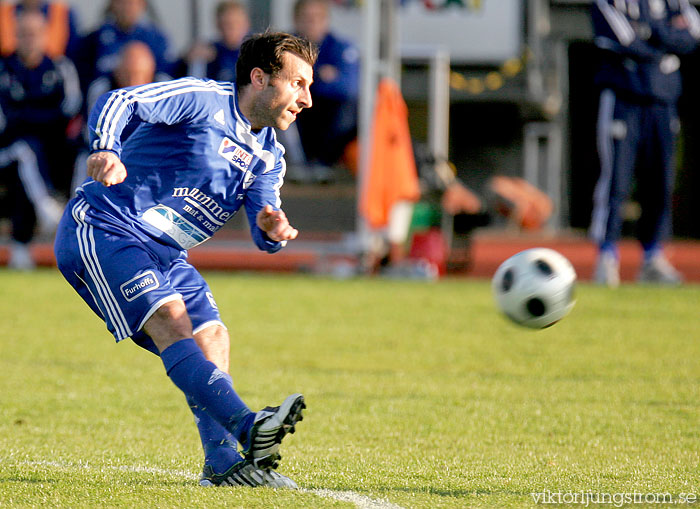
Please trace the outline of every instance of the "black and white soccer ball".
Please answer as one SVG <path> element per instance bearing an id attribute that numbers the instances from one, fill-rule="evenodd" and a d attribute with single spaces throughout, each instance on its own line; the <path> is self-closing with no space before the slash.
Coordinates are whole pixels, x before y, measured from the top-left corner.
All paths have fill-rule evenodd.
<path id="1" fill-rule="evenodd" d="M 575 270 L 567 258 L 552 249 L 544 248 L 533 248 L 518 253 L 505 260 L 498 268 L 492 280 L 492 289 L 498 306 L 503 313 L 514 322 L 523 326 L 540 329 L 551 326 L 568 314 L 575 304 L 574 291 L 576 276 Z"/>

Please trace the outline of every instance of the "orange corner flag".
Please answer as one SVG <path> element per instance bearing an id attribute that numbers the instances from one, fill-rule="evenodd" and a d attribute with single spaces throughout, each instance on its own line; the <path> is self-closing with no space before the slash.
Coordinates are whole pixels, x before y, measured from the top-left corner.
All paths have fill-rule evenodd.
<path id="1" fill-rule="evenodd" d="M 417 173 L 408 123 L 408 109 L 397 85 L 393 80 L 384 77 L 378 85 L 373 122 L 371 147 L 368 173 L 360 204 L 360 212 L 372 228 L 381 228 L 387 225 L 391 208 L 398 201 L 418 201 L 420 194 Z"/>

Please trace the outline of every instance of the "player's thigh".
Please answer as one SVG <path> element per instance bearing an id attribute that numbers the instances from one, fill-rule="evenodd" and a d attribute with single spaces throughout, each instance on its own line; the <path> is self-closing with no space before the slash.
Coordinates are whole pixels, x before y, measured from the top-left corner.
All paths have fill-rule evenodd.
<path id="1" fill-rule="evenodd" d="M 55 251 L 59 268 L 64 276 L 94 311 L 102 318 L 117 341 L 132 336 L 142 329 L 146 321 L 164 304 L 183 298 L 171 285 L 156 257 L 145 244 L 125 233 L 103 230 L 71 216 L 64 216 L 56 236 Z"/>

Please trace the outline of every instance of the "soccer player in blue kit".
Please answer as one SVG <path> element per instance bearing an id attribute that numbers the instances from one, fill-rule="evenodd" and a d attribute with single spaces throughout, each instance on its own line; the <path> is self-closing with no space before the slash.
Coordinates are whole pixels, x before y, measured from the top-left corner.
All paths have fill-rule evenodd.
<path id="1" fill-rule="evenodd" d="M 316 50 L 307 40 L 288 34 L 268 32 L 250 37 L 242 46 L 234 83 L 188 78 L 115 90 L 101 96 L 88 118 L 92 152 L 87 161 L 88 178 L 68 205 L 56 235 L 55 252 L 59 270 L 95 313 L 102 317 L 118 342 L 129 337 L 138 345 L 159 355 L 172 382 L 184 392 L 197 424 L 206 456 L 200 485 L 238 485 L 295 488 L 296 483 L 273 470 L 280 460 L 279 445 L 286 434 L 294 431 L 305 407 L 302 394 L 291 395 L 278 407 L 268 407 L 258 412 L 251 411 L 235 392 L 229 372 L 229 337 L 207 283 L 187 261 L 187 250 L 207 240 L 244 205 L 254 242 L 260 249 L 273 253 L 298 236 L 281 209 L 279 193 L 285 171 L 282 146 L 277 142 L 273 127 L 286 130 L 300 111 L 313 105 L 310 93 Z"/>

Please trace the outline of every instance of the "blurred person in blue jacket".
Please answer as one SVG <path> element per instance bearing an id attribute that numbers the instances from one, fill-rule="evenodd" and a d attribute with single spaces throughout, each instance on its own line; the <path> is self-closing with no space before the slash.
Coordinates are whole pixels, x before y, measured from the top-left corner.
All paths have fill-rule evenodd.
<path id="1" fill-rule="evenodd" d="M 597 0 L 592 3 L 591 11 L 596 45 L 600 51 L 600 63 L 596 78 L 600 93 L 597 133 L 597 142 L 601 165 L 601 173 L 594 192 L 594 207 L 591 225 L 591 235 L 600 248 L 594 278 L 597 283 L 613 287 L 619 284 L 619 257 L 617 246 L 623 223 L 623 207 L 633 188 L 633 178 L 636 177 L 636 194 L 643 210 L 638 222 L 638 238 L 644 250 L 644 260 L 638 276 L 640 282 L 664 284 L 681 284 L 682 276 L 669 262 L 663 252 L 663 245 L 671 232 L 671 202 L 674 180 L 674 147 L 679 125 L 676 107 L 681 91 L 680 61 L 677 55 L 693 52 L 700 38 L 700 16 L 687 0 L 638 0 L 622 2 L 615 0 Z"/>
<path id="2" fill-rule="evenodd" d="M 216 27 L 219 36 L 217 40 L 211 43 L 196 43 L 179 64 L 176 72 L 178 76 L 190 76 L 214 79 L 220 81 L 235 81 L 235 67 L 243 40 L 250 31 L 250 19 L 246 8 L 239 0 L 223 0 L 217 4 L 215 15 Z"/>
<path id="3" fill-rule="evenodd" d="M 146 0 L 109 0 L 105 22 L 96 30 L 84 38 L 79 55 L 79 60 L 78 64 L 84 88 L 98 77 L 109 75 L 117 66 L 120 56 L 120 51 L 125 44 L 134 40 L 143 42 L 149 46 L 155 58 L 157 72 L 173 75 L 174 64 L 168 39 L 159 27 L 148 19 L 147 12 L 148 5 Z"/>
<path id="4" fill-rule="evenodd" d="M 37 221 L 44 232 L 51 232 L 56 228 L 63 209 L 54 195 L 57 189 L 67 191 L 76 150 L 67 136 L 71 122 L 79 111 L 82 99 L 76 69 L 67 57 L 52 59 L 45 54 L 47 31 L 45 18 L 40 11 L 25 11 L 17 19 L 17 47 L 13 54 L 0 60 L 0 179 L 7 194 L 4 204 L 12 223 L 12 246 L 9 266 L 16 269 L 31 269 L 35 265 L 28 251 Z"/>
<path id="5" fill-rule="evenodd" d="M 330 3 L 326 0 L 297 0 L 293 9 L 295 31 L 319 47 L 319 56 L 314 68 L 314 82 L 311 89 L 315 105 L 298 118 L 297 127 L 303 153 L 297 155 L 294 150 L 297 146 L 289 138 L 295 133 L 288 131 L 285 139 L 290 161 L 290 178 L 302 180 L 328 181 L 332 175 L 330 168 L 340 160 L 348 143 L 355 139 L 357 134 L 359 74 L 359 51 L 353 43 L 337 36 L 330 31 Z"/>

